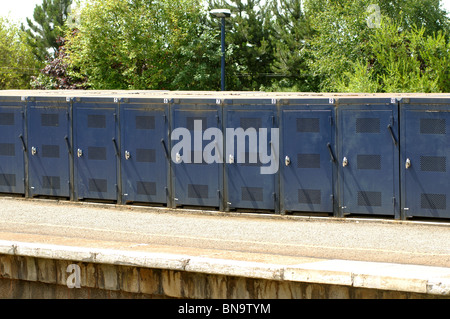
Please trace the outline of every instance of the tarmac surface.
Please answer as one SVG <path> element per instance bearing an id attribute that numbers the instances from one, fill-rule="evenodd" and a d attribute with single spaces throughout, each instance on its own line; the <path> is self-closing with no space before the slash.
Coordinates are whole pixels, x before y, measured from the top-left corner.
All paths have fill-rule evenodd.
<path id="1" fill-rule="evenodd" d="M 90 203 L 8 197 L 0 197 L 0 240 L 49 245 L 58 245 L 155 253 L 163 253 L 232 260 L 276 264 L 288 264 L 311 263 L 323 260 L 341 260 L 441 267 L 450 268 L 450 221 L 401 221 L 370 218 L 351 218 L 339 219 L 331 217 L 299 216 L 286 216 L 251 213 L 228 213 L 200 210 L 189 210 Z"/>

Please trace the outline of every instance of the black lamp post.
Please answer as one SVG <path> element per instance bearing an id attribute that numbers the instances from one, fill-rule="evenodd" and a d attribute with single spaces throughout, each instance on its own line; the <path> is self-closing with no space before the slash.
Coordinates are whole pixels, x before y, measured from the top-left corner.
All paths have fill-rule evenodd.
<path id="1" fill-rule="evenodd" d="M 210 11 L 211 15 L 217 18 L 221 18 L 221 49 L 222 53 L 221 60 L 221 90 L 225 92 L 225 19 L 231 16 L 231 11 L 227 9 L 215 9 Z"/>

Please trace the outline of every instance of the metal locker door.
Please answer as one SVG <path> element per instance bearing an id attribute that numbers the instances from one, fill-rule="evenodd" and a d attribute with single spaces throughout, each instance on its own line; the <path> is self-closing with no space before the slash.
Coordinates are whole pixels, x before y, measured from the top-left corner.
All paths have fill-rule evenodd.
<path id="1" fill-rule="evenodd" d="M 450 173 L 447 167 L 448 160 L 450 156 L 450 140 L 447 135 L 450 130 L 450 110 L 447 103 L 447 109 L 443 108 L 439 109 L 434 105 L 427 105 L 425 100 L 422 105 L 417 105 L 412 109 L 403 109 L 402 114 L 402 130 L 403 136 L 401 169 L 403 173 L 402 193 L 404 201 L 403 206 L 405 217 L 413 217 L 450 218 L 450 210 L 447 204 L 450 197 L 450 191 L 449 187 Z"/>
<path id="2" fill-rule="evenodd" d="M 227 138 L 225 159 L 226 163 L 227 193 L 227 203 L 228 209 L 240 208 L 243 209 L 253 209 L 274 210 L 278 211 L 277 203 L 276 178 L 279 167 L 276 167 L 276 172 L 269 174 L 262 174 L 261 168 L 268 165 L 262 163 L 259 152 L 261 151 L 272 158 L 280 156 L 274 153 L 272 142 L 279 143 L 279 141 L 272 141 L 271 129 L 275 127 L 276 123 L 276 110 L 260 109 L 249 109 L 244 107 L 230 108 L 226 111 L 226 127 L 233 130 L 240 129 L 253 135 L 250 130 L 254 130 L 256 138 L 252 137 L 256 145 L 251 145 L 250 137 L 246 137 L 241 143 L 245 143 L 245 148 L 242 153 L 238 148 L 239 142 L 239 134 L 234 137 L 234 148 L 229 150 L 230 137 L 227 132 Z M 267 129 L 266 141 L 265 145 L 260 144 L 260 129 Z"/>
<path id="3" fill-rule="evenodd" d="M 222 207 L 221 196 L 221 177 L 222 163 L 217 160 L 211 163 L 207 163 L 203 155 L 203 151 L 208 144 L 213 143 L 209 140 L 204 140 L 203 137 L 207 129 L 212 128 L 219 129 L 221 118 L 218 106 L 206 107 L 198 106 L 194 109 L 187 106 L 183 108 L 182 101 L 173 112 L 172 139 L 172 150 L 171 154 L 173 174 L 174 198 L 174 206 L 182 205 L 197 206 L 218 207 Z M 181 137 L 177 136 L 178 140 L 174 140 L 174 133 L 177 128 L 186 129 L 190 136 Z M 185 138 L 190 138 L 185 145 L 190 145 L 190 154 L 185 147 L 180 149 L 177 145 L 183 142 Z M 220 153 L 215 155 L 221 157 Z"/>
<path id="4" fill-rule="evenodd" d="M 30 102 L 28 106 L 27 116 L 28 120 L 29 188 L 29 196 L 42 195 L 66 197 L 70 197 L 70 160 L 69 158 L 71 150 L 70 145 L 69 122 L 69 105 L 65 102 L 55 103 L 55 101 L 43 102 Z"/>
<path id="5" fill-rule="evenodd" d="M 169 159 L 167 135 L 168 131 L 168 118 L 164 108 L 146 108 L 146 104 L 137 105 L 125 104 L 121 106 L 121 132 L 122 150 L 121 154 L 122 158 L 122 182 L 123 202 L 130 202 L 167 203 L 167 196 L 168 188 L 167 178 L 168 163 Z"/>
<path id="6" fill-rule="evenodd" d="M 280 156 L 281 180 L 283 211 L 326 212 L 333 212 L 333 165 L 336 160 L 332 133 L 333 119 L 331 110 L 290 110 L 282 110 L 283 124 L 283 151 Z"/>
<path id="7" fill-rule="evenodd" d="M 348 109 L 342 109 L 340 113 L 340 151 L 341 159 L 340 163 L 341 177 L 341 213 L 380 215 L 397 215 L 398 205 L 397 201 L 398 195 L 398 131 L 398 126 L 393 109 L 397 106 L 388 106 L 384 110 L 376 107 L 362 106 L 360 108 Z"/>
<path id="8" fill-rule="evenodd" d="M 117 200 L 118 196 L 118 188 L 117 159 L 119 155 L 119 147 L 116 135 L 116 126 L 117 116 L 115 104 L 98 101 L 89 102 L 88 100 L 82 103 L 74 102 L 74 146 L 76 189 L 76 195 L 79 200 L 84 198 L 93 199 Z"/>
<path id="9" fill-rule="evenodd" d="M 0 193 L 10 193 L 25 194 L 25 167 L 24 152 L 26 149 L 24 131 L 24 110 L 20 98 L 16 100 L 5 98 L 0 101 Z"/>

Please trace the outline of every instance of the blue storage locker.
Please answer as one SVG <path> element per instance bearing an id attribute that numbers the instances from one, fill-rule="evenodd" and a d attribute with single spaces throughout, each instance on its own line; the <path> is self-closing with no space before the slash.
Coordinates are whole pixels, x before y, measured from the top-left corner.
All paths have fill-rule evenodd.
<path id="1" fill-rule="evenodd" d="M 269 210 L 279 212 L 279 147 L 280 139 L 278 127 L 278 116 L 277 101 L 273 99 L 227 99 L 224 104 L 225 166 L 224 185 L 227 210 L 236 209 Z"/>
<path id="2" fill-rule="evenodd" d="M 172 206 L 202 206 L 223 209 L 223 158 L 221 141 L 222 123 L 222 106 L 220 100 L 212 99 L 182 98 L 184 99 L 175 99 L 171 109 L 171 170 L 173 202 Z M 211 156 L 205 158 L 204 151 Z M 212 131 L 215 135 L 208 136 Z"/>
<path id="3" fill-rule="evenodd" d="M 71 156 L 72 152 L 71 119 L 71 103 L 70 98 L 54 97 L 33 97 L 28 99 L 27 108 L 27 125 L 28 165 L 28 178 L 29 196 L 45 195 L 71 198 Z"/>
<path id="4" fill-rule="evenodd" d="M 21 97 L 0 97 L 0 193 L 21 194 L 26 194 L 25 184 L 26 182 L 25 173 L 26 169 L 26 158 L 25 153 L 27 149 L 25 139 L 26 140 L 24 123 L 25 121 L 25 111 L 24 104 Z"/>
<path id="5" fill-rule="evenodd" d="M 124 98 L 120 102 L 121 160 L 122 199 L 124 203 L 138 202 L 167 204 L 169 195 L 170 158 L 168 136 L 169 138 L 169 101 L 162 99 L 132 99 Z"/>
<path id="6" fill-rule="evenodd" d="M 340 215 L 353 214 L 384 215 L 400 218 L 399 181 L 399 136 L 398 103 L 396 99 L 362 97 L 360 98 L 345 98 L 339 99 L 337 104 L 339 144 L 339 163 Z"/>
<path id="7" fill-rule="evenodd" d="M 280 156 L 280 199 L 281 213 L 292 212 L 312 212 L 333 213 L 337 207 L 337 157 L 335 138 L 336 123 L 334 99 L 317 98 L 319 99 L 304 98 L 306 99 L 285 99 L 280 101 L 280 125 L 282 138 Z"/>
<path id="8" fill-rule="evenodd" d="M 414 217 L 450 218 L 450 207 L 449 203 L 450 195 L 449 183 L 450 179 L 450 171 L 447 164 L 450 157 L 450 98 L 408 98 L 402 100 L 400 104 L 402 145 L 401 146 L 401 182 L 403 218 Z"/>
<path id="9" fill-rule="evenodd" d="M 94 199 L 112 201 L 120 201 L 119 176 L 120 172 L 119 157 L 120 147 L 118 137 L 118 100 L 107 98 L 84 97 L 73 100 L 73 124 L 74 146 L 73 154 L 74 158 L 74 186 L 76 200 L 85 199 Z"/>

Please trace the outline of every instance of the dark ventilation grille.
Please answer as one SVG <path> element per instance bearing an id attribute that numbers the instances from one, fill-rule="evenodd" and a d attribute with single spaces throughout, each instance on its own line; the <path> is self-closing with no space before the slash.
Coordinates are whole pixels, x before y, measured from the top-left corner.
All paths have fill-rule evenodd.
<path id="1" fill-rule="evenodd" d="M 88 115 L 88 128 L 106 128 L 106 116 L 104 115 Z"/>
<path id="2" fill-rule="evenodd" d="M 60 188 L 60 177 L 50 176 L 43 176 L 43 180 L 42 187 L 45 189 L 50 189 L 59 190 Z"/>
<path id="3" fill-rule="evenodd" d="M 446 172 L 446 157 L 428 156 L 421 156 L 420 159 L 421 171 L 432 172 Z"/>
<path id="4" fill-rule="evenodd" d="M 378 118 L 357 118 L 356 121 L 356 133 L 380 133 L 380 119 Z"/>
<path id="5" fill-rule="evenodd" d="M 358 192 L 357 201 L 358 199 L 358 206 L 374 206 L 381 207 L 382 205 L 382 196 L 381 192 L 367 192 L 360 191 L 362 192 Z"/>
<path id="6" fill-rule="evenodd" d="M 301 118 L 297 119 L 297 132 L 306 133 L 319 133 L 320 131 L 320 123 L 319 118 Z"/>
<path id="7" fill-rule="evenodd" d="M 58 145 L 42 145 L 42 157 L 47 158 L 59 158 L 60 156 L 60 149 Z"/>
<path id="8" fill-rule="evenodd" d="M 136 152 L 136 161 L 139 162 L 150 162 L 152 163 L 156 161 L 156 151 L 153 149 L 137 149 Z"/>
<path id="9" fill-rule="evenodd" d="M 446 195 L 444 194 L 421 194 L 421 208 L 424 209 L 441 210 L 445 210 L 446 208 Z"/>
<path id="10" fill-rule="evenodd" d="M 381 156 L 379 155 L 358 155 L 357 158 L 357 168 L 363 170 L 380 170 L 381 168 Z"/>
<path id="11" fill-rule="evenodd" d="M 136 129 L 149 130 L 155 129 L 155 117 L 153 116 L 136 116 L 135 122 L 136 128 Z"/>
<path id="12" fill-rule="evenodd" d="M 0 156 L 15 156 L 15 144 L 1 143 L 0 146 Z"/>
<path id="13" fill-rule="evenodd" d="M 15 121 L 14 120 L 14 113 L 0 113 L 0 125 L 14 125 Z"/>
<path id="14" fill-rule="evenodd" d="M 302 204 L 321 204 L 321 190 L 320 190 L 298 189 L 298 202 Z"/>
<path id="15" fill-rule="evenodd" d="M 88 156 L 89 160 L 105 160 L 107 159 L 106 152 L 106 148 L 102 147 L 89 147 L 88 150 Z"/>
<path id="16" fill-rule="evenodd" d="M 188 187 L 188 197 L 191 198 L 201 198 L 206 199 L 209 197 L 208 194 L 208 185 L 201 185 L 189 184 Z"/>
<path id="17" fill-rule="evenodd" d="M 446 120 L 444 119 L 421 119 L 420 122 L 420 133 L 423 134 L 440 134 L 445 135 L 446 133 Z"/>
<path id="18" fill-rule="evenodd" d="M 58 127 L 59 125 L 59 115 L 57 114 L 41 114 L 41 125 L 45 127 Z"/>
<path id="19" fill-rule="evenodd" d="M 201 127 L 202 131 L 205 131 L 207 126 L 207 118 L 205 117 L 187 117 L 186 120 L 186 128 L 190 131 L 194 131 L 195 125 L 195 121 L 201 121 L 202 126 Z"/>
<path id="20" fill-rule="evenodd" d="M 137 194 L 140 195 L 156 195 L 156 183 L 154 182 L 137 182 Z"/>
<path id="21" fill-rule="evenodd" d="M 14 174 L 0 174 L 0 186 L 16 187 L 16 175 Z"/>
<path id="22" fill-rule="evenodd" d="M 89 191 L 91 192 L 95 192 L 106 193 L 107 191 L 107 180 L 105 179 L 90 179 L 89 182 Z"/>
<path id="23" fill-rule="evenodd" d="M 254 128 L 257 133 L 259 129 L 262 128 L 262 122 L 261 118 L 241 118 L 240 121 L 240 126 L 243 130 L 247 130 L 249 128 Z"/>
<path id="24" fill-rule="evenodd" d="M 247 201 L 257 201 L 262 202 L 263 200 L 263 190 L 262 188 L 248 187 L 242 187 L 241 191 L 242 199 L 242 200 Z"/>
<path id="25" fill-rule="evenodd" d="M 296 167 L 300 168 L 315 169 L 320 168 L 320 154 L 298 154 L 297 157 L 298 162 Z"/>

